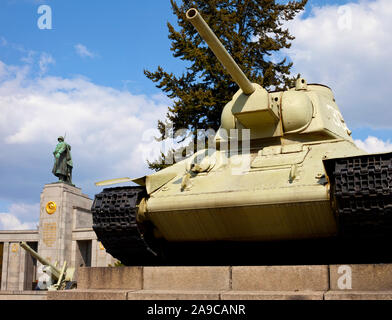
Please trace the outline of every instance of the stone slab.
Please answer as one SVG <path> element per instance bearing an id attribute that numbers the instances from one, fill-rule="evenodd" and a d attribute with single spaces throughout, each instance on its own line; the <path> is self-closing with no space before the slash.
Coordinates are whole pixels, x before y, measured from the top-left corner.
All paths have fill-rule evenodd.
<path id="1" fill-rule="evenodd" d="M 127 290 L 82 290 L 76 289 L 78 290 L 72 290 L 54 291 L 48 292 L 47 300 L 127 300 Z"/>
<path id="2" fill-rule="evenodd" d="M 85 267 L 78 269 L 78 289 L 119 289 L 142 290 L 143 268 L 141 267 Z"/>
<path id="3" fill-rule="evenodd" d="M 392 291 L 392 264 L 359 264 L 355 265 L 330 265 L 330 286 L 331 290 L 340 290 L 338 283 L 339 278 L 346 276 L 348 271 L 347 266 L 351 269 L 351 289 L 355 291 Z"/>
<path id="4" fill-rule="evenodd" d="M 47 291 L 0 291 L 0 300 L 46 300 L 47 298 Z"/>
<path id="5" fill-rule="evenodd" d="M 230 267 L 144 267 L 143 280 L 143 289 L 148 290 L 201 290 L 203 291 L 208 290 L 213 291 L 230 290 Z"/>
<path id="6" fill-rule="evenodd" d="M 392 300 L 392 291 L 338 291 L 330 291 L 325 293 L 324 298 L 326 300 Z"/>
<path id="7" fill-rule="evenodd" d="M 221 294 L 221 300 L 323 300 L 324 296 L 324 291 L 303 291 L 305 292 L 291 291 L 229 291 Z"/>
<path id="8" fill-rule="evenodd" d="M 324 265 L 317 266 L 244 266 L 232 267 L 232 290 L 239 291 L 325 291 L 329 289 L 329 281 L 328 266 Z"/>
<path id="9" fill-rule="evenodd" d="M 128 300 L 220 300 L 220 292 L 212 291 L 182 291 L 160 290 L 142 290 L 140 291 L 128 292 Z"/>

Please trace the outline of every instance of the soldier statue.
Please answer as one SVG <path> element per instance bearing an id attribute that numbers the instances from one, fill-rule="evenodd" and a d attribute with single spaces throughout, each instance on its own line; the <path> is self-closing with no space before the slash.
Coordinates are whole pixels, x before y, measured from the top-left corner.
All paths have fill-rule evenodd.
<path id="1" fill-rule="evenodd" d="M 58 139 L 58 143 L 53 153 L 54 155 L 54 164 L 52 172 L 55 176 L 59 178 L 59 182 L 64 182 L 72 185 L 72 174 L 73 164 L 71 154 L 71 146 L 64 141 L 64 137 L 60 136 Z"/>

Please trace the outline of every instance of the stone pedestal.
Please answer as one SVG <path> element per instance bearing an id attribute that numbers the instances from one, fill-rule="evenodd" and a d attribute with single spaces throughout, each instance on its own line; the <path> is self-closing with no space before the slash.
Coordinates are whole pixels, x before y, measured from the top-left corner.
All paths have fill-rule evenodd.
<path id="1" fill-rule="evenodd" d="M 74 211 L 84 209 L 89 211 L 91 208 L 92 200 L 86 195 L 81 193 L 81 189 L 64 183 L 55 183 L 45 185 L 41 195 L 40 208 L 39 242 L 38 253 L 52 263 L 56 261 L 60 263 L 67 261 L 69 264 L 72 260 L 72 232 L 75 223 L 74 218 Z"/>
<path id="2" fill-rule="evenodd" d="M 338 268 L 343 266 L 327 265 L 278 266 L 261 266 L 191 267 L 150 267 L 80 268 L 80 279 L 77 290 L 49 292 L 47 296 L 48 300 L 103 300 L 107 299 L 126 300 L 271 300 L 392 300 L 392 264 L 379 264 L 377 265 L 344 265 L 345 271 L 349 269 L 352 276 L 352 290 L 341 290 L 338 285 L 339 277 L 345 276 Z"/>

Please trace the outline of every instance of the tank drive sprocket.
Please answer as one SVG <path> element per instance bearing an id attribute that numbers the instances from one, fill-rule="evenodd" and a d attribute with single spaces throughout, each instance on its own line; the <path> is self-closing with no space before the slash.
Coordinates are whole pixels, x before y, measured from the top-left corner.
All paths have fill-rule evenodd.
<path id="1" fill-rule="evenodd" d="M 92 207 L 93 223 L 93 227 L 98 239 L 103 245 L 108 253 L 126 265 L 141 265 L 152 264 L 159 259 L 157 254 L 150 246 L 147 242 L 148 234 L 142 231 L 136 220 L 137 210 L 137 206 L 142 198 L 146 196 L 146 191 L 144 187 L 138 187 L 130 186 L 128 187 L 106 188 L 100 193 L 96 195 Z"/>
<path id="2" fill-rule="evenodd" d="M 339 231 L 339 236 L 346 238 L 380 238 L 391 237 L 392 233 L 392 153 L 386 153 L 384 154 L 373 154 L 336 159 L 326 160 L 326 166 L 331 183 L 331 200 L 336 213 Z"/>

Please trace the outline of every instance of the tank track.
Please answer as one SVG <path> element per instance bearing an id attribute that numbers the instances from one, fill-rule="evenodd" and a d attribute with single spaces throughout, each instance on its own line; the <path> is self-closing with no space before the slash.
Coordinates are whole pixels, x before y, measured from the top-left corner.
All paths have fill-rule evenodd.
<path id="1" fill-rule="evenodd" d="M 143 234 L 136 220 L 137 210 L 137 206 L 142 198 L 147 195 L 144 187 L 130 187 L 105 188 L 101 193 L 96 195 L 91 209 L 93 217 L 93 227 L 98 239 L 103 245 L 108 253 L 125 265 L 129 266 L 154 264 L 157 259 L 158 255 L 147 243 L 146 238 L 146 234 Z"/>
<path id="2" fill-rule="evenodd" d="M 327 160 L 327 169 L 331 183 L 331 199 L 336 215 L 339 233 L 339 237 L 348 239 L 359 238 L 380 238 L 391 237 L 392 233 L 392 153 L 387 153 L 383 154 L 373 154 L 361 156 Z"/>

